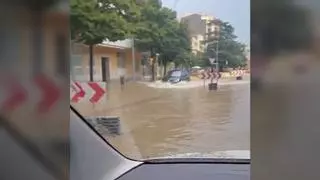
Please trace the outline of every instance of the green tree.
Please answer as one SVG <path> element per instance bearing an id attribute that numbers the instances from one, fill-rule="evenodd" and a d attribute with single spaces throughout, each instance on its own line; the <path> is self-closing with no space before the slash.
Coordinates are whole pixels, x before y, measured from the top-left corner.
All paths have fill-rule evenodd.
<path id="1" fill-rule="evenodd" d="M 245 45 L 241 43 L 236 40 L 237 36 L 234 33 L 234 28 L 230 23 L 221 21 L 219 34 L 215 34 L 215 36 L 211 36 L 214 38 L 209 39 L 204 43 L 209 43 L 208 44 L 203 61 L 203 65 L 205 66 L 209 66 L 210 65 L 209 58 L 215 58 L 218 53 L 219 68 L 226 67 L 235 67 L 244 66 L 246 62 L 245 51 Z"/>
<path id="2" fill-rule="evenodd" d="M 141 23 L 139 24 L 136 36 L 137 38 L 136 44 L 138 48 L 142 51 L 149 51 L 154 60 L 157 53 L 160 54 L 158 63 L 164 67 L 164 74 L 166 73 L 166 69 L 168 62 L 175 61 L 175 64 L 181 64 L 180 62 L 190 50 L 190 43 L 187 31 L 185 25 L 179 23 L 176 17 L 176 12 L 171 9 L 164 7 L 162 7 L 160 2 L 156 0 L 151 0 L 146 2 L 143 6 L 141 14 L 142 14 Z M 153 60 L 152 69 L 152 74 L 154 75 L 154 62 Z"/>
<path id="3" fill-rule="evenodd" d="M 167 59 L 169 55 L 163 53 L 167 45 L 170 44 L 167 37 L 173 37 L 174 33 L 177 28 L 176 13 L 168 8 L 162 7 L 160 2 L 156 0 L 150 0 L 145 2 L 142 6 L 140 23 L 136 27 L 136 35 L 135 33 L 136 40 L 136 44 L 137 48 L 141 51 L 146 51 L 150 52 L 151 58 L 156 59 L 156 54 L 161 54 L 160 59 Z M 155 61 L 151 61 L 152 74 L 152 78 L 154 81 L 155 67 Z"/>
<path id="4" fill-rule="evenodd" d="M 139 14 L 140 12 L 135 0 L 70 0 L 71 12 L 70 16 L 71 24 L 71 39 L 76 42 L 80 42 L 89 46 L 90 77 L 90 81 L 93 81 L 93 47 L 97 44 L 101 43 L 107 39 L 111 41 L 123 40 L 132 34 L 133 29 L 133 24 L 139 20 Z"/>
<path id="5" fill-rule="evenodd" d="M 187 58 L 187 63 L 189 67 L 198 66 L 202 66 L 202 63 L 201 62 L 203 58 L 203 53 L 198 53 L 196 54 L 190 53 L 188 60 Z"/>
<path id="6" fill-rule="evenodd" d="M 177 43 L 171 48 L 175 50 L 175 52 L 174 62 L 176 67 L 179 66 L 183 66 L 188 67 L 192 66 L 192 63 L 195 57 L 192 53 L 191 46 L 191 40 L 189 36 L 188 28 L 186 24 L 181 23 L 180 22 L 179 27 L 176 32 L 176 37 Z"/>

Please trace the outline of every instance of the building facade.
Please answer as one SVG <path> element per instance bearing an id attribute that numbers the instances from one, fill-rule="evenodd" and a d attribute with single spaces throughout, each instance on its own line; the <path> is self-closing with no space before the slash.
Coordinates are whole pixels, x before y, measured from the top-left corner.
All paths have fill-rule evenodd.
<path id="1" fill-rule="evenodd" d="M 203 52 L 204 52 L 204 45 L 203 40 L 204 42 L 204 36 L 200 34 L 195 34 L 197 35 L 192 35 L 190 36 L 191 40 L 191 45 L 193 54 L 197 54 Z"/>
<path id="2" fill-rule="evenodd" d="M 138 52 L 133 50 L 133 43 L 131 39 L 126 39 L 126 40 L 114 42 L 106 41 L 98 45 L 94 46 L 93 53 L 93 75 L 94 73 L 93 80 L 96 81 L 102 81 L 107 82 L 113 80 L 118 80 L 121 74 L 125 74 L 126 79 L 140 78 L 141 72 L 141 56 Z M 89 81 L 89 49 L 87 45 L 73 43 L 71 50 L 72 53 L 71 58 L 70 67 L 71 79 L 78 81 Z"/>
<path id="3" fill-rule="evenodd" d="M 187 24 L 192 43 L 192 48 L 194 53 L 199 52 L 204 52 L 206 45 L 207 47 L 206 41 L 214 37 L 215 36 L 215 32 L 218 31 L 218 26 L 213 23 L 214 17 L 209 15 L 195 14 L 191 14 L 185 16 L 181 18 L 181 22 Z"/>

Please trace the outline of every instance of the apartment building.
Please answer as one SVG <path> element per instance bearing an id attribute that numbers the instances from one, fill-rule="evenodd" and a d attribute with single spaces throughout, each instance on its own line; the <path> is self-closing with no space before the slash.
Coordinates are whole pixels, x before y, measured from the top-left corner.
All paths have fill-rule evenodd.
<path id="1" fill-rule="evenodd" d="M 204 52 L 204 45 L 203 40 L 204 42 L 204 36 L 200 34 L 195 34 L 197 35 L 192 35 L 190 36 L 191 40 L 191 42 L 192 50 L 193 54 L 197 54 L 203 52 Z"/>
<path id="2" fill-rule="evenodd" d="M 192 14 L 184 16 L 183 16 L 180 21 L 188 25 L 189 34 L 191 38 L 192 44 L 192 48 L 194 53 L 197 52 L 204 52 L 206 46 L 205 41 L 212 38 L 215 34 L 214 32 L 218 31 L 218 26 L 213 23 L 214 17 L 209 15 L 197 14 Z"/>

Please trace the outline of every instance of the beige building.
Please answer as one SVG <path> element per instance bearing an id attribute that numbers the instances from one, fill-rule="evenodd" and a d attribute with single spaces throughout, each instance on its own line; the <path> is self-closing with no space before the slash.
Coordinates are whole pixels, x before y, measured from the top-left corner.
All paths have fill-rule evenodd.
<path id="1" fill-rule="evenodd" d="M 191 37 L 192 51 L 195 55 L 196 54 L 200 52 L 204 52 L 204 45 L 203 40 L 204 42 L 204 36 L 200 34 L 196 34 L 198 35 L 192 35 Z"/>
<path id="2" fill-rule="evenodd" d="M 126 39 L 126 40 L 114 42 L 106 41 L 98 45 L 94 46 L 93 59 L 94 57 L 93 66 L 93 77 L 94 81 L 99 81 L 108 82 L 111 80 L 118 80 L 121 74 L 125 74 L 126 78 L 132 79 L 134 75 L 137 79 L 141 73 L 141 60 L 140 53 L 134 50 L 134 57 L 132 50 L 132 39 Z M 70 64 L 70 68 L 71 78 L 78 81 L 89 81 L 89 47 L 81 44 L 72 44 L 71 50 L 72 54 Z"/>
<path id="3" fill-rule="evenodd" d="M 213 16 L 200 14 L 192 14 L 184 16 L 181 18 L 181 22 L 188 24 L 188 28 L 192 43 L 192 49 L 194 53 L 200 52 L 204 52 L 206 46 L 205 41 L 209 39 L 214 36 L 214 32 L 218 30 L 218 27 L 214 24 L 211 22 L 215 19 Z"/>

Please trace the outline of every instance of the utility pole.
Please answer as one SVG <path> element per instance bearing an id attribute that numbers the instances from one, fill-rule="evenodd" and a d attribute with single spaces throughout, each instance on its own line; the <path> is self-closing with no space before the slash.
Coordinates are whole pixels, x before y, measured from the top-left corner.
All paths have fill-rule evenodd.
<path id="1" fill-rule="evenodd" d="M 216 61 L 216 69 L 219 74 L 219 39 L 217 39 L 216 46 L 216 59 L 215 57 Z"/>
<path id="2" fill-rule="evenodd" d="M 211 22 L 210 23 L 210 24 L 214 24 L 215 26 L 219 26 L 219 28 L 215 28 L 216 30 L 214 32 L 214 40 L 216 44 L 215 57 L 216 58 L 209 58 L 209 60 L 211 64 L 211 72 L 213 75 L 214 71 L 214 64 L 216 68 L 216 71 L 218 74 L 219 75 L 220 70 L 219 65 L 219 47 L 220 31 L 221 21 L 217 19 L 216 19 Z M 209 90 L 215 90 L 217 89 L 218 79 L 216 83 L 213 83 L 213 78 L 211 78 L 211 83 L 209 85 Z M 220 77 L 216 77 L 218 78 Z"/>
<path id="3" fill-rule="evenodd" d="M 214 35 L 216 36 L 214 37 L 216 41 L 216 54 L 215 54 L 217 65 L 216 63 L 217 72 L 219 73 L 220 70 L 219 65 L 219 45 L 220 35 L 220 31 L 221 23 L 222 23 L 219 19 L 215 19 L 214 21 L 213 19 L 213 24 L 216 26 L 218 26 L 218 28 L 215 28 Z"/>

